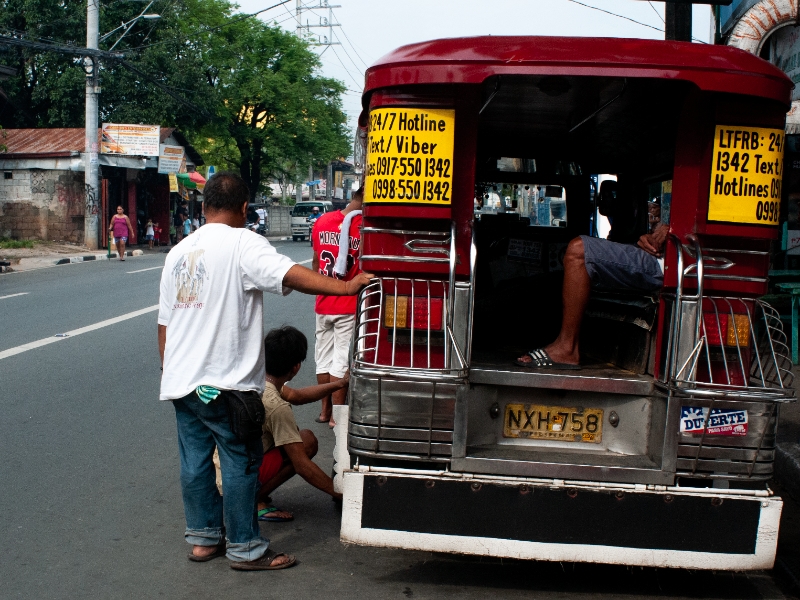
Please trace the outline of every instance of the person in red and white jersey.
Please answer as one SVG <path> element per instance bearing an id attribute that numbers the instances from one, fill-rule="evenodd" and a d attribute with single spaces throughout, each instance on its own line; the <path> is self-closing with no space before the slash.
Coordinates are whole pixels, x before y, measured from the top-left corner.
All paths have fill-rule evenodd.
<path id="1" fill-rule="evenodd" d="M 312 235 L 313 256 L 312 270 L 329 277 L 346 281 L 353 279 L 361 272 L 358 263 L 360 240 L 361 212 L 363 196 L 360 189 L 353 193 L 352 199 L 345 209 L 326 213 L 317 219 L 313 226 Z M 356 296 L 333 296 L 317 295 L 315 308 L 316 318 L 315 355 L 317 379 L 319 384 L 334 382 L 344 377 L 348 367 L 348 351 L 354 327 L 356 304 Z M 322 401 L 322 407 L 317 422 L 328 422 L 333 428 L 332 404 L 344 405 L 347 389 L 343 388 Z"/>

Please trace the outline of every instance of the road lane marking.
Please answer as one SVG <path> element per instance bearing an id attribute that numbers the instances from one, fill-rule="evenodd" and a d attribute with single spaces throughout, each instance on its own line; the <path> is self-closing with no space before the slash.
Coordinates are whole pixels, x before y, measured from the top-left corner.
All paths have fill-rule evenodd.
<path id="1" fill-rule="evenodd" d="M 23 292 L 25 293 L 18 293 L 2 296 L 0 296 L 0 300 L 5 299 L 16 297 L 29 294 L 28 292 Z"/>
<path id="2" fill-rule="evenodd" d="M 129 274 L 137 273 L 158 269 L 163 269 L 163 266 L 158 266 L 154 267 L 148 268 L 126 272 Z"/>
<path id="3" fill-rule="evenodd" d="M 90 325 L 84 327 L 58 334 L 56 334 L 60 337 L 52 336 L 5 350 L 0 352 L 0 360 L 37 348 L 103 328 L 139 316 L 159 310 L 159 305 L 155 305 L 150 307 L 128 313 Z"/>
<path id="4" fill-rule="evenodd" d="M 296 263 L 300 265 L 306 264 L 312 262 L 313 259 L 309 259 L 307 260 L 303 261 Z"/>

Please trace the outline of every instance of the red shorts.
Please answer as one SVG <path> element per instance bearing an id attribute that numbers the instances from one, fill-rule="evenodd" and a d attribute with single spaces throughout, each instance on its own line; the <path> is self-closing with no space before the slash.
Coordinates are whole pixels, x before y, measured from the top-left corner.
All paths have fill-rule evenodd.
<path id="1" fill-rule="evenodd" d="M 283 454 L 280 449 L 276 447 L 264 454 L 261 464 L 259 468 L 258 481 L 262 485 L 274 477 L 278 472 L 282 466 L 284 461 Z"/>

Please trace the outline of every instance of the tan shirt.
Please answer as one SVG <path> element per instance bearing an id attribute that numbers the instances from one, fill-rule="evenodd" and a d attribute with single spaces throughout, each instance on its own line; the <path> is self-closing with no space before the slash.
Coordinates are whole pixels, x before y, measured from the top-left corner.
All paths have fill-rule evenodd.
<path id="1" fill-rule="evenodd" d="M 265 453 L 274 448 L 293 443 L 303 443 L 292 410 L 291 405 L 283 399 L 275 386 L 271 382 L 266 382 L 262 400 L 265 410 L 265 420 L 262 431 L 262 445 Z"/>

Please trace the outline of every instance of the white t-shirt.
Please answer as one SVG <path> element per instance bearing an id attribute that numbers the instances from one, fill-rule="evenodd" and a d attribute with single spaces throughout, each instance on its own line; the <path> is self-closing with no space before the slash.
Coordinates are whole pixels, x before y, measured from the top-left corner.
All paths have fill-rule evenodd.
<path id="1" fill-rule="evenodd" d="M 266 218 L 267 212 L 264 208 L 260 208 L 255 210 L 258 215 L 261 223 L 265 222 Z"/>
<path id="2" fill-rule="evenodd" d="M 184 397 L 200 385 L 209 385 L 220 389 L 253 390 L 263 392 L 265 382 L 263 332 L 263 293 L 288 294 L 291 290 L 283 286 L 283 277 L 295 263 L 275 250 L 264 237 L 243 228 L 233 228 L 223 224 L 212 223 L 205 225 L 175 246 L 167 257 L 161 279 L 158 324 L 167 326 L 166 343 L 160 395 L 160 400 L 172 400 Z"/>

